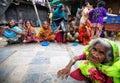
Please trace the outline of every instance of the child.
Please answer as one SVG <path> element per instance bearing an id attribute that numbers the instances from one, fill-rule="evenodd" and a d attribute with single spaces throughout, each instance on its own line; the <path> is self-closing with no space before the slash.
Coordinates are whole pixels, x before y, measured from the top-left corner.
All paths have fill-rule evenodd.
<path id="1" fill-rule="evenodd" d="M 77 27 L 75 24 L 77 24 L 73 21 L 71 21 L 68 32 L 67 33 L 67 40 L 71 42 L 78 42 L 79 41 L 78 38 L 79 35 Z"/>
<path id="2" fill-rule="evenodd" d="M 79 56 L 75 56 L 64 69 L 58 71 L 58 77 L 67 78 L 69 75 L 70 74 L 70 76 L 75 79 L 81 81 L 89 79 L 91 82 L 89 83 L 119 83 L 120 81 L 120 65 L 119 67 L 120 62 L 119 57 L 120 59 L 119 53 L 119 49 L 116 43 L 107 39 L 101 38 L 103 39 L 97 39 L 94 41 L 87 47 L 85 49 L 83 52 L 83 54 Z M 70 73 L 70 70 L 73 64 L 77 61 L 79 60 L 83 60 L 82 61 L 79 66 L 77 70 L 73 71 L 71 74 Z"/>

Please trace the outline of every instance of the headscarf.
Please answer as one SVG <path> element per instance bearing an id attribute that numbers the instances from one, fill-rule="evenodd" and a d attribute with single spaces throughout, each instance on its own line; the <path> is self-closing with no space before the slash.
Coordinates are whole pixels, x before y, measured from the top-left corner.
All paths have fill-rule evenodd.
<path id="1" fill-rule="evenodd" d="M 66 19 L 64 11 L 61 10 L 61 7 L 64 5 L 60 3 L 57 7 L 57 8 L 53 13 L 52 19 L 54 20 L 55 19 L 62 18 Z"/>
<path id="2" fill-rule="evenodd" d="M 105 38 L 98 38 L 98 40 L 104 39 L 102 40 L 104 40 L 110 44 L 113 50 L 112 49 L 114 58 L 113 62 L 114 62 L 118 61 L 120 56 L 119 51 L 118 44 L 117 46 L 116 42 L 109 40 Z M 85 53 L 87 56 L 87 60 L 89 57 L 89 50 L 92 44 L 91 42 L 84 50 L 83 53 Z"/>
<path id="3" fill-rule="evenodd" d="M 86 54 L 86 60 L 84 60 L 80 63 L 79 68 L 84 76 L 85 76 L 93 80 L 94 80 L 95 83 L 104 83 L 105 81 L 105 77 L 101 74 L 97 71 L 99 71 L 106 75 L 106 76 L 114 78 L 113 79 L 113 83 L 119 83 L 120 81 L 120 65 L 119 67 L 120 63 L 120 57 L 118 45 L 113 41 L 107 40 L 109 39 L 101 38 L 100 37 L 100 41 L 102 39 L 109 43 L 111 45 L 112 49 L 113 56 L 114 58 L 113 57 L 113 62 L 111 62 L 112 64 L 107 63 L 105 64 L 100 64 L 102 63 L 98 64 L 94 64 L 89 61 L 89 57 L 90 55 L 89 51 L 91 47 L 93 44 L 94 43 L 92 43 L 86 47 L 84 51 L 82 52 Z"/>

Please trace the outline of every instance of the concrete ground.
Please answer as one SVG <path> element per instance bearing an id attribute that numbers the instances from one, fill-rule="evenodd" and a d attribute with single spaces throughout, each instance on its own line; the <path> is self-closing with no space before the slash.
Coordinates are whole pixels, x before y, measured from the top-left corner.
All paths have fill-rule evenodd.
<path id="1" fill-rule="evenodd" d="M 73 79 L 69 77 L 66 81 L 66 79 L 62 80 L 61 78 L 57 78 L 57 71 L 65 67 L 68 63 L 71 58 L 82 53 L 82 50 L 86 47 L 80 44 L 79 44 L 76 46 L 71 45 L 74 43 L 62 44 L 61 45 L 54 42 L 55 43 L 50 43 L 50 45 L 48 46 L 42 46 L 41 43 L 37 43 L 23 44 L 22 45 L 18 44 L 10 45 L 6 47 L 5 48 L 6 43 L 1 43 L 0 46 L 0 83 L 85 83 L 84 81 L 80 82 Z M 77 67 L 80 62 L 78 62 L 72 67 L 71 71 L 77 68 Z M 120 42 L 118 41 L 116 41 L 118 44 L 120 47 Z"/>

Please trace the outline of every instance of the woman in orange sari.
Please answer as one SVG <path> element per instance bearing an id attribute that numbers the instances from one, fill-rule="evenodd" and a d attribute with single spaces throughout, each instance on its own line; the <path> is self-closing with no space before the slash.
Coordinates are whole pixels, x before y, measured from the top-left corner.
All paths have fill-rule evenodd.
<path id="1" fill-rule="evenodd" d="M 92 39 L 92 37 L 91 33 L 92 35 L 91 31 L 89 17 L 89 12 L 92 8 L 90 4 L 88 3 L 90 2 L 85 2 L 84 7 L 83 5 L 83 9 L 81 13 L 82 13 L 82 16 L 80 20 L 80 25 L 78 30 L 79 34 L 79 38 L 80 42 L 84 43 L 83 44 L 83 45 L 87 45 L 90 40 Z"/>
<path id="2" fill-rule="evenodd" d="M 79 30 L 78 28 L 79 36 L 79 40 L 84 44 L 82 45 L 87 45 L 88 43 L 92 38 L 92 34 L 90 26 L 90 22 L 91 21 L 87 20 L 85 25 L 80 25 Z"/>
<path id="3" fill-rule="evenodd" d="M 36 35 L 37 39 L 38 37 L 40 41 L 54 41 L 55 40 L 55 36 L 52 32 L 52 30 L 50 26 L 47 21 L 43 21 L 42 26 L 39 31 Z"/>
<path id="4" fill-rule="evenodd" d="M 25 29 L 23 30 L 24 34 L 24 42 L 39 42 L 39 39 L 35 37 L 35 29 L 36 28 L 32 27 L 32 25 L 30 21 L 26 21 L 25 24 Z"/>

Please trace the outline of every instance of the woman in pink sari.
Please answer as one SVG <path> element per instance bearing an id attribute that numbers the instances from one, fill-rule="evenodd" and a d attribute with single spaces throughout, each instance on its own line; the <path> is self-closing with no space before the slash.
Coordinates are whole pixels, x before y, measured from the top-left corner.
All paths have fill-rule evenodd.
<path id="1" fill-rule="evenodd" d="M 25 23 L 24 36 L 24 42 L 39 42 L 39 40 L 36 36 L 35 38 L 35 29 L 36 28 L 32 27 L 32 25 L 30 21 L 26 21 Z"/>

